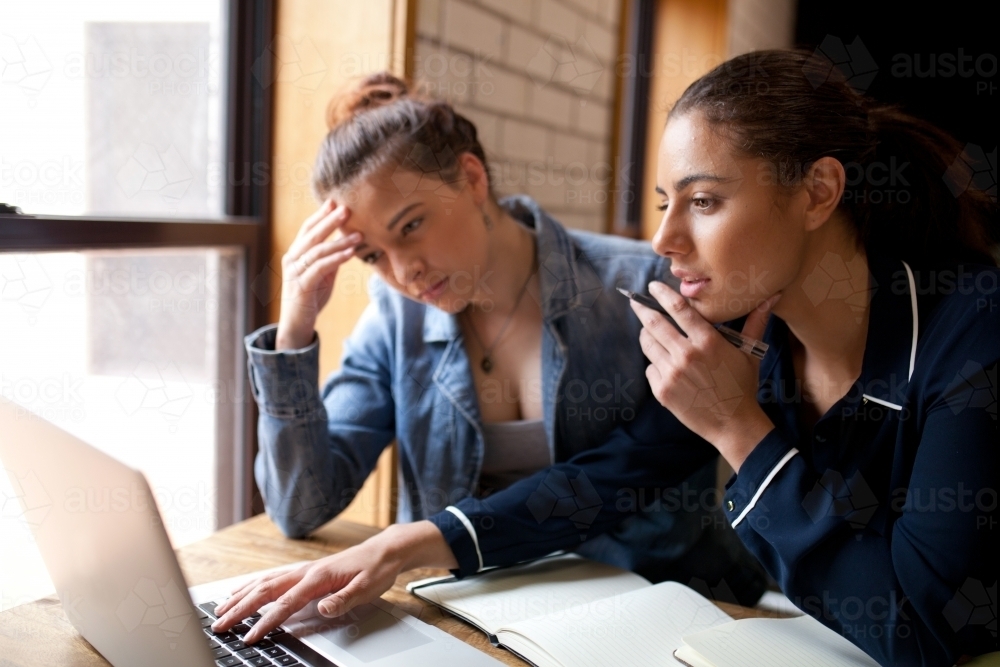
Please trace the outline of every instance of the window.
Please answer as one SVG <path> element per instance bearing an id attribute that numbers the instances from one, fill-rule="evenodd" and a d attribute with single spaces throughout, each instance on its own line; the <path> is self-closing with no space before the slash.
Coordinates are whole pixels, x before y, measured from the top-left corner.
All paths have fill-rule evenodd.
<path id="1" fill-rule="evenodd" d="M 268 65 L 272 7 L 263 0 L 181 0 L 171 3 L 136 3 L 123 0 L 39 1 L 5 5 L 0 49 L 0 201 L 21 213 L 0 215 L 0 394 L 25 408 L 25 418 L 45 418 L 145 473 L 175 545 L 187 543 L 252 514 L 255 407 L 247 390 L 242 336 L 263 321 L 267 278 L 268 184 L 243 177 L 269 162 L 269 89 L 253 72 Z M 0 469 L 0 611 L 51 590 L 17 499 L 32 494 L 31 480 L 11 479 Z"/>

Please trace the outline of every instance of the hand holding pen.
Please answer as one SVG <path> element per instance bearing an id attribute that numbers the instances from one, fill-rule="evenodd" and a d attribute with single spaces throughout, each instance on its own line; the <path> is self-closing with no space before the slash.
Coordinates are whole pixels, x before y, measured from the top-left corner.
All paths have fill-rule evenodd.
<path id="1" fill-rule="evenodd" d="M 688 428 L 715 446 L 737 471 L 746 457 L 774 426 L 757 401 L 759 362 L 768 347 L 758 339 L 763 335 L 771 308 L 780 297 L 780 293 L 773 295 L 748 314 L 742 332 L 723 331 L 708 321 L 680 294 L 663 283 L 653 282 L 649 286 L 653 304 L 630 295 L 633 309 L 643 324 L 639 340 L 643 352 L 650 361 L 646 374 L 653 396 Z M 733 351 L 733 345 L 745 354 Z"/>
<path id="2" fill-rule="evenodd" d="M 766 343 L 744 335 L 732 329 L 721 324 L 713 324 L 717 331 L 727 340 L 742 351 L 758 359 L 762 359 L 766 353 L 769 347 Z M 688 337 L 686 333 L 666 310 L 652 297 L 627 290 L 620 287 L 616 289 L 623 295 L 663 315 L 668 322 L 674 326 L 681 335 Z"/>

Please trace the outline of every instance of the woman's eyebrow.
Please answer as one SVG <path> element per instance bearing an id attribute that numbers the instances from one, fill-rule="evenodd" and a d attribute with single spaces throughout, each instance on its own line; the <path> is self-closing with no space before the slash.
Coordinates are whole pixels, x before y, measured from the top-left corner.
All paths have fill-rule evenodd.
<path id="1" fill-rule="evenodd" d="M 676 182 L 674 186 L 677 191 L 681 190 L 693 183 L 699 181 L 709 181 L 719 183 L 727 182 L 735 179 L 717 175 L 704 173 L 696 173 L 685 177 Z"/>
<path id="2" fill-rule="evenodd" d="M 393 228 L 408 211 L 419 205 L 419 202 L 414 202 L 404 208 L 397 213 L 389 222 L 386 229 L 390 232 Z"/>

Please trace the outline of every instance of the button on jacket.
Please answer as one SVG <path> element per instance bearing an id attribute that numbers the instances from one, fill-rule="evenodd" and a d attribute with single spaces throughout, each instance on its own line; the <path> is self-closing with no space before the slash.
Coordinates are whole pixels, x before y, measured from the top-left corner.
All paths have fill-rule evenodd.
<path id="1" fill-rule="evenodd" d="M 476 493 L 484 454 L 481 415 L 462 335 L 455 316 L 403 297 L 375 276 L 370 286 L 372 300 L 344 345 L 342 365 L 318 391 L 318 341 L 298 351 L 274 351 L 275 326 L 265 327 L 246 338 L 252 389 L 260 409 L 259 444 L 254 472 L 270 516 L 288 536 L 303 536 L 338 514 L 352 501 L 386 446 L 397 440 L 399 468 L 398 522 L 431 517 L 453 522 L 462 530 L 444 532 L 463 565 L 459 573 L 475 572 L 482 566 L 543 555 L 555 548 L 570 548 L 642 572 L 654 578 L 673 575 L 669 565 L 683 556 L 701 563 L 695 570 L 716 581 L 731 569 L 732 588 L 746 587 L 736 575 L 744 563 L 759 570 L 730 529 L 712 529 L 711 507 L 622 506 L 621 498 L 642 484 L 657 485 L 662 478 L 662 465 L 672 465 L 671 474 L 701 490 L 714 487 L 713 453 L 704 444 L 664 464 L 657 456 L 629 471 L 610 468 L 599 460 L 569 476 L 543 472 L 522 482 L 515 494 L 500 492 L 490 497 L 531 513 L 534 533 L 492 531 L 512 549 L 471 557 L 469 521 L 455 506 Z M 536 233 L 543 317 L 541 369 L 544 424 L 552 462 L 563 462 L 601 448 L 616 429 L 631 422 L 651 399 L 638 337 L 641 324 L 615 286 L 645 293 L 651 279 L 675 282 L 664 259 L 654 254 L 647 243 L 564 229 L 528 197 L 511 197 L 500 203 Z M 700 542 L 703 549 L 715 545 L 702 559 L 692 558 L 692 546 Z M 748 600 L 761 591 L 735 594 Z"/>
<path id="2" fill-rule="evenodd" d="M 862 371 L 853 388 L 810 429 L 801 429 L 795 414 L 801 399 L 795 382 L 786 324 L 772 316 L 764 338 L 772 347 L 762 364 L 758 400 L 776 426 L 749 455 L 728 487 L 724 508 L 738 534 L 794 603 L 858 645 L 883 665 L 951 665 L 962 655 L 996 651 L 997 530 L 997 362 L 1000 357 L 1000 272 L 994 267 L 970 266 L 918 271 L 896 259 L 872 256 L 869 260 L 874 286 Z"/>

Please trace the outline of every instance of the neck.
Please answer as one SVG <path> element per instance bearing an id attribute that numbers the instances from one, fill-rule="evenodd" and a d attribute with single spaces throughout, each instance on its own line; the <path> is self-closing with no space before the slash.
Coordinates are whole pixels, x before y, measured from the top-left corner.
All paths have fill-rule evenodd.
<path id="1" fill-rule="evenodd" d="M 536 240 L 534 234 L 513 218 L 502 208 L 492 201 L 487 204 L 485 211 L 493 223 L 490 233 L 490 248 L 482 286 L 471 299 L 470 314 L 481 315 L 487 313 L 497 316 L 505 317 L 512 311 L 525 286 L 535 273 Z"/>
<path id="2" fill-rule="evenodd" d="M 870 274 L 864 250 L 859 248 L 846 223 L 838 220 L 832 220 L 811 234 L 799 273 L 793 282 L 783 290 L 782 297 L 775 306 L 774 312 L 785 321 L 791 332 L 804 349 L 805 356 L 823 366 L 847 366 L 850 370 L 860 372 L 868 330 L 870 291 Z"/>

